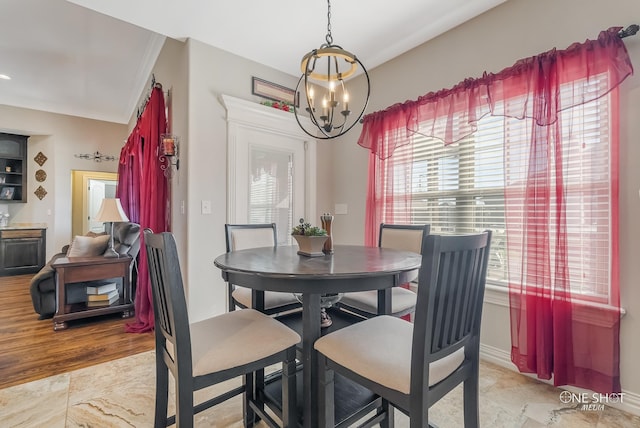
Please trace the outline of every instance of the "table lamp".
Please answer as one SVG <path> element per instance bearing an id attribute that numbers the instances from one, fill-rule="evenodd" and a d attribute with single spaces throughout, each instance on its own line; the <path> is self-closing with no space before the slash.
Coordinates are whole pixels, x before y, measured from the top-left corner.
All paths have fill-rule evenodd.
<path id="1" fill-rule="evenodd" d="M 114 222 L 121 222 L 130 221 L 124 211 L 119 198 L 105 198 L 102 202 L 101 206 L 95 218 L 96 221 L 107 222 L 111 222 L 111 229 L 109 247 L 105 252 L 104 257 L 119 257 L 119 255 L 114 248 Z"/>

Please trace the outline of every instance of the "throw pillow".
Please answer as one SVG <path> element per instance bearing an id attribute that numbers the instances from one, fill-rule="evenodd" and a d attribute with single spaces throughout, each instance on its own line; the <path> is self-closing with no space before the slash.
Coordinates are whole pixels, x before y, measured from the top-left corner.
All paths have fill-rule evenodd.
<path id="1" fill-rule="evenodd" d="M 106 235 L 108 234 L 105 232 L 97 233 L 92 231 L 88 231 L 85 236 L 92 237 L 94 237 Z"/>
<path id="2" fill-rule="evenodd" d="M 101 256 L 107 248 L 110 239 L 110 235 L 100 235 L 95 237 L 85 236 L 76 236 L 70 246 L 67 253 L 67 257 L 90 257 Z"/>

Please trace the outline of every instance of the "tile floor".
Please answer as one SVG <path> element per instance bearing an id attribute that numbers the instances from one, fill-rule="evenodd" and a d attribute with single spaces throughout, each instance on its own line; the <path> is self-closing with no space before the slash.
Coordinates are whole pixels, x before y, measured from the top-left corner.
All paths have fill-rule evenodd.
<path id="1" fill-rule="evenodd" d="M 150 351 L 99 365 L 0 390 L 0 426 L 29 428 L 98 427 L 152 427 L 154 407 L 154 352 Z M 482 427 L 498 428 L 575 427 L 613 428 L 640 427 L 640 417 L 630 415 L 610 407 L 592 411 L 584 411 L 574 405 L 563 405 L 559 397 L 561 390 L 489 363 L 481 363 L 480 419 Z M 196 416 L 196 427 L 242 427 L 240 397 L 236 397 L 219 406 Z M 459 388 L 431 408 L 431 420 L 440 428 L 457 428 L 462 426 L 462 392 Z M 396 428 L 408 428 L 407 418 L 396 412 Z"/>

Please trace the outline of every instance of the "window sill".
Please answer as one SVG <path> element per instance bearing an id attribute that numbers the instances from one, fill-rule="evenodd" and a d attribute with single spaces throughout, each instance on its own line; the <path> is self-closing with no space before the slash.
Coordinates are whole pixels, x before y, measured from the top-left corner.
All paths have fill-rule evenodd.
<path id="1" fill-rule="evenodd" d="M 613 319 L 612 315 L 618 310 L 615 307 L 607 305 L 590 302 L 585 302 L 581 305 L 585 310 L 575 315 L 576 321 L 580 321 L 588 324 L 600 326 L 610 327 L 612 323 L 611 319 Z M 509 293 L 508 287 L 491 284 L 486 284 L 485 291 L 484 302 L 498 306 L 509 308 Z M 620 307 L 620 318 L 623 318 L 626 313 L 625 309 Z"/>

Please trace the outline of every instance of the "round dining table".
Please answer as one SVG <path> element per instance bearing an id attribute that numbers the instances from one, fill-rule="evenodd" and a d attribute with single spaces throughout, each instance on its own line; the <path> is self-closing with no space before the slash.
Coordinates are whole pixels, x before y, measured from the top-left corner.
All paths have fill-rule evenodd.
<path id="1" fill-rule="evenodd" d="M 301 346 L 303 379 L 303 427 L 318 427 L 318 388 L 319 376 L 314 342 L 321 336 L 321 295 L 370 290 L 378 290 L 379 313 L 389 313 L 391 306 L 391 288 L 414 280 L 417 276 L 422 257 L 416 253 L 386 248 L 348 245 L 334 245 L 334 254 L 317 257 L 298 255 L 298 246 L 283 246 L 255 248 L 229 252 L 217 257 L 214 263 L 222 272 L 223 279 L 232 284 L 252 289 L 253 307 L 258 310 L 264 309 L 264 291 L 291 292 L 302 296 L 302 342 Z"/>

